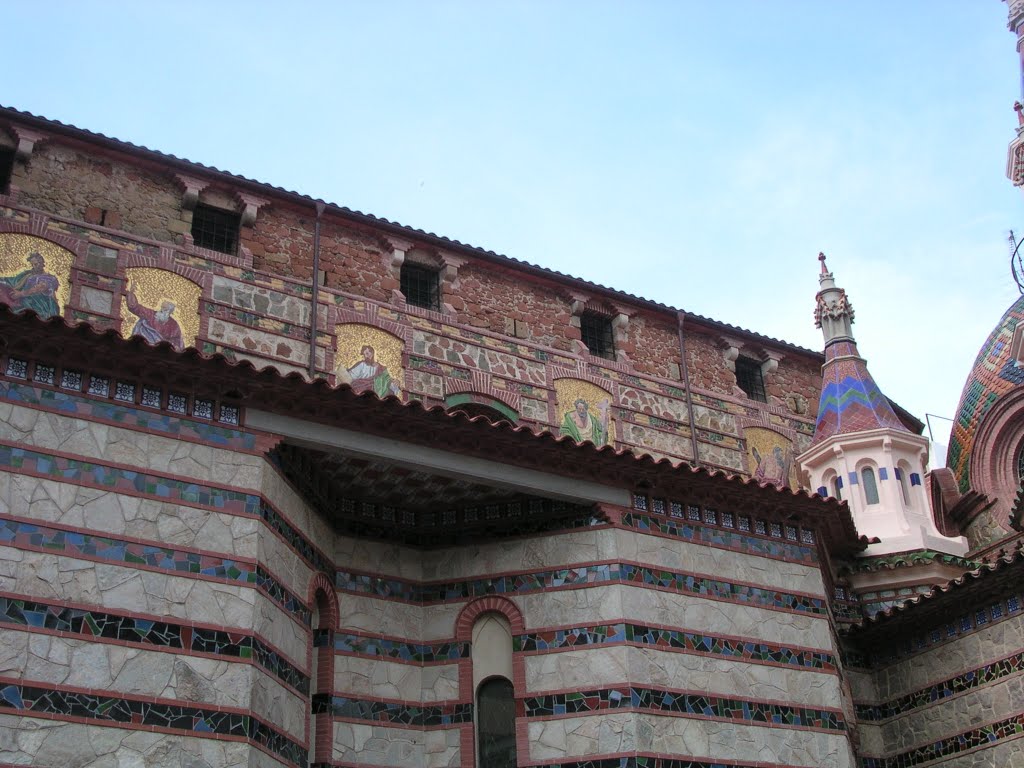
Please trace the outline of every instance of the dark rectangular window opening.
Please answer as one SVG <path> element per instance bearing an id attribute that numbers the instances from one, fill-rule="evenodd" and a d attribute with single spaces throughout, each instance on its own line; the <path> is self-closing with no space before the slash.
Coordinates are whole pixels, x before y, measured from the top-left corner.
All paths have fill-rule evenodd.
<path id="1" fill-rule="evenodd" d="M 0 194 L 8 194 L 15 158 L 15 151 L 13 148 L 0 146 Z"/>
<path id="2" fill-rule="evenodd" d="M 745 357 L 738 357 L 735 364 L 735 370 L 738 387 L 751 399 L 767 403 L 761 364 L 759 361 Z"/>
<path id="3" fill-rule="evenodd" d="M 435 269 L 415 264 L 402 263 L 400 277 L 400 288 L 408 304 L 440 312 L 440 297 L 439 272 Z"/>
<path id="4" fill-rule="evenodd" d="M 615 355 L 612 325 L 611 317 L 592 312 L 586 311 L 581 314 L 581 334 L 582 340 L 592 355 L 608 359 L 614 359 Z"/>
<path id="5" fill-rule="evenodd" d="M 237 251 L 240 223 L 239 213 L 224 210 L 201 204 L 197 204 L 193 212 L 192 227 L 191 232 L 195 246 L 201 247 L 227 254 L 235 255 Z"/>

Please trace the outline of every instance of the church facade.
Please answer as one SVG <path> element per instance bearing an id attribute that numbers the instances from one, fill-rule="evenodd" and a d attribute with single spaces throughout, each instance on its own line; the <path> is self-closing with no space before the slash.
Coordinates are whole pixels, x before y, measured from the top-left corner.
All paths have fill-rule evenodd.
<path id="1" fill-rule="evenodd" d="M 855 344 L 852 302 L 822 256 L 815 312 L 825 351 L 811 350 L 408 227 L 8 108 L 0 112 L 0 764 L 52 766 L 548 766 L 562 768 L 678 768 L 982 766 L 1024 764 L 1024 573 L 1019 490 L 1024 439 L 1021 302 L 1010 308 L 986 342 L 964 389 L 948 468 L 929 468 L 921 421 L 884 397 Z M 1011 29 L 1024 31 L 1024 3 L 1011 4 Z"/>

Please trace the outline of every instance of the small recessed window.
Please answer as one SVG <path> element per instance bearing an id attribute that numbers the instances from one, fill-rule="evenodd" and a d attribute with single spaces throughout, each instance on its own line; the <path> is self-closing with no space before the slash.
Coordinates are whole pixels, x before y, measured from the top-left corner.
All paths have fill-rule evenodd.
<path id="1" fill-rule="evenodd" d="M 192 226 L 191 233 L 195 245 L 222 253 L 233 255 L 237 253 L 240 222 L 239 213 L 197 203 L 193 212 Z"/>
<path id="2" fill-rule="evenodd" d="M 489 768 L 515 768 L 517 761 L 515 722 L 515 701 L 512 683 L 506 679 L 498 677 L 489 679 L 480 685 L 477 696 L 477 717 L 479 765 Z"/>
<path id="3" fill-rule="evenodd" d="M 592 355 L 608 359 L 614 359 L 614 344 L 611 318 L 605 315 L 588 311 L 584 311 L 580 317 L 582 341 Z"/>
<path id="4" fill-rule="evenodd" d="M 737 385 L 750 399 L 762 402 L 767 402 L 761 363 L 754 359 L 742 356 L 737 358 L 735 366 Z"/>
<path id="5" fill-rule="evenodd" d="M 408 304 L 440 312 L 440 283 L 438 270 L 417 264 L 403 263 L 400 275 L 400 288 Z"/>
<path id="6" fill-rule="evenodd" d="M 0 147 L 0 194 L 8 194 L 15 158 L 15 152 L 13 148 L 7 147 Z"/>
<path id="7" fill-rule="evenodd" d="M 877 484 L 874 470 L 870 467 L 866 467 L 861 470 L 862 485 L 864 490 L 865 500 L 867 505 L 875 505 L 879 503 L 879 497 Z"/>

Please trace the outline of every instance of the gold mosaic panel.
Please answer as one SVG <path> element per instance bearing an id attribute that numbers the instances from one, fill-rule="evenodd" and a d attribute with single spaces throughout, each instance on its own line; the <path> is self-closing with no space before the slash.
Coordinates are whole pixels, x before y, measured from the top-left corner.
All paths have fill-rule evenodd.
<path id="1" fill-rule="evenodd" d="M 602 440 L 591 440 L 599 445 L 614 444 L 616 437 L 616 425 L 611 417 L 612 409 L 612 397 L 610 393 L 593 383 L 579 379 L 563 378 L 554 381 L 558 411 L 559 434 L 566 434 L 576 438 L 575 430 L 569 426 L 576 410 L 576 402 L 583 399 L 587 404 L 587 412 L 598 425 L 606 423 L 607 427 Z"/>
<path id="2" fill-rule="evenodd" d="M 349 383 L 357 392 L 373 387 L 380 397 L 390 394 L 401 397 L 404 376 L 402 357 L 405 342 L 400 338 L 374 326 L 358 323 L 347 323 L 336 326 L 337 348 L 335 372 L 339 383 Z M 377 367 L 372 379 L 368 378 L 369 367 Z M 368 358 L 363 350 L 370 346 L 373 355 Z"/>
<path id="3" fill-rule="evenodd" d="M 141 267 L 126 269 L 126 290 L 132 288 L 139 305 L 151 310 L 159 310 L 164 301 L 171 301 L 176 306 L 170 316 L 179 324 L 183 346 L 193 346 L 200 327 L 199 305 L 202 291 L 201 286 L 173 272 L 156 268 Z M 128 309 L 127 298 L 122 297 L 122 320 L 121 333 L 126 338 L 130 338 L 140 317 Z"/>
<path id="4" fill-rule="evenodd" d="M 72 252 L 50 241 L 37 237 L 21 234 L 6 233 L 0 235 L 0 301 L 9 305 L 16 311 L 32 310 L 42 317 L 62 314 L 70 298 L 70 270 L 75 257 Z M 34 254 L 39 254 L 43 263 L 36 265 L 30 264 L 28 258 Z"/>
<path id="5" fill-rule="evenodd" d="M 797 471 L 792 442 L 778 433 L 768 429 L 754 427 L 745 429 L 744 435 L 747 445 L 747 467 L 752 477 L 760 482 L 794 489 L 798 488 Z"/>

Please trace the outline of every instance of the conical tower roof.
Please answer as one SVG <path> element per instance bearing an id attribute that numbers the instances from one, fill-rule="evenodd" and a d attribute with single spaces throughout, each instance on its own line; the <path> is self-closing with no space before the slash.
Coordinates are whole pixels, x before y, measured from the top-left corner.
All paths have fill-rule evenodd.
<path id="1" fill-rule="evenodd" d="M 822 386 L 817 421 L 812 446 L 834 436 L 882 428 L 889 428 L 909 432 L 906 426 L 902 423 L 870 374 L 865 360 L 860 356 L 852 331 L 854 312 L 844 290 L 836 286 L 833 276 L 826 268 L 824 254 L 818 254 L 821 262 L 820 289 L 816 297 L 815 326 L 822 328 L 825 342 L 825 362 L 822 369 Z"/>

